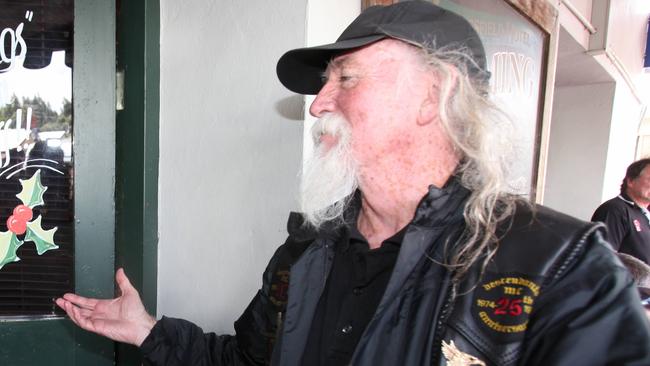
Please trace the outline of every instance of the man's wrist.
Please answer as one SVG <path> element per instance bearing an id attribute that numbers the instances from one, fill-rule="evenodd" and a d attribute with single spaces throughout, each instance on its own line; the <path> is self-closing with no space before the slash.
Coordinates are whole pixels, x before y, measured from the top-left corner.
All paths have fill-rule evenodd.
<path id="1" fill-rule="evenodd" d="M 140 347 L 144 341 L 148 336 L 155 325 L 156 325 L 157 321 L 155 318 L 148 314 L 146 314 L 146 318 L 142 320 L 144 320 L 139 326 L 138 336 L 135 343 L 136 346 Z"/>

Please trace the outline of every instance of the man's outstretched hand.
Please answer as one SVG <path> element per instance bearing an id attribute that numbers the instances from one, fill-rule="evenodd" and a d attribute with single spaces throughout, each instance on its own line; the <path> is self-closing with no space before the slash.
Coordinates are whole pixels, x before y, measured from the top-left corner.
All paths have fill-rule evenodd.
<path id="1" fill-rule="evenodd" d="M 114 299 L 104 300 L 88 298 L 68 293 L 61 298 L 56 299 L 56 304 L 66 311 L 71 320 L 81 328 L 109 338 L 116 341 L 140 346 L 156 323 L 155 319 L 147 313 L 137 291 L 132 285 L 121 268 L 116 271 L 116 281 L 122 295 Z"/>

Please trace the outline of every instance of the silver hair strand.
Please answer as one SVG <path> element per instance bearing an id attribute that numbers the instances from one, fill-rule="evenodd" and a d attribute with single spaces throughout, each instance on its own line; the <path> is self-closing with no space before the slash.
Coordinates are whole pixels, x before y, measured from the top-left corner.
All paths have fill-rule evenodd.
<path id="1" fill-rule="evenodd" d="M 481 267 L 484 269 L 497 250 L 499 239 L 497 231 L 503 224 L 508 224 L 518 202 L 529 204 L 524 198 L 510 193 L 508 181 L 509 160 L 512 155 L 512 124 L 507 115 L 488 98 L 488 78 L 471 77 L 467 71 L 467 64 L 472 62 L 471 57 L 461 49 L 439 49 L 432 52 L 430 48 L 422 47 L 425 62 L 438 74 L 439 104 L 440 122 L 450 138 L 460 158 L 460 164 L 456 172 L 459 183 L 471 191 L 464 210 L 465 231 L 447 264 L 455 269 L 455 280 L 462 278 L 473 265 L 482 259 Z"/>

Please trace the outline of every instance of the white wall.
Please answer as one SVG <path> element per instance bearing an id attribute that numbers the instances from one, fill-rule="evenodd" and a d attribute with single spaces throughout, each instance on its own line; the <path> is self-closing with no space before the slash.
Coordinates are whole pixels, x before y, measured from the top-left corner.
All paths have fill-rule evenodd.
<path id="1" fill-rule="evenodd" d="M 634 161 L 638 129 L 641 121 L 643 108 L 650 100 L 639 82 L 642 78 L 642 64 L 645 46 L 647 23 L 650 12 L 650 3 L 646 0 L 619 0 L 612 3 L 609 13 L 607 39 L 606 44 L 608 55 L 596 55 L 595 57 L 610 73 L 616 81 L 616 89 L 614 97 L 608 148 L 601 195 L 601 202 L 618 194 L 621 182 L 627 166 Z"/>
<path id="2" fill-rule="evenodd" d="M 610 122 L 613 106 L 615 83 L 596 84 L 561 87 L 555 88 L 545 191 L 545 205 L 585 220 L 589 220 L 594 210 L 601 202 L 604 174 L 608 151 Z"/>
<path id="3" fill-rule="evenodd" d="M 199 324 L 207 330 L 231 332 L 233 322 L 242 312 L 261 284 L 261 275 L 272 253 L 284 241 L 287 213 L 296 209 L 296 177 L 301 161 L 302 139 L 302 98 L 284 89 L 277 79 L 274 68 L 277 60 L 285 50 L 304 45 L 306 1 L 286 0 L 267 1 L 201 0 L 191 1 L 161 0 L 161 78 L 159 220 L 158 314 L 186 318 Z"/>
<path id="4" fill-rule="evenodd" d="M 585 50 L 588 47 L 590 34 L 583 24 L 579 20 L 569 9 L 565 4 L 565 1 L 558 1 L 559 19 L 563 29 L 569 33 Z M 568 3 L 584 18 L 591 23 L 592 4 L 592 0 L 569 0 Z"/>
<path id="5" fill-rule="evenodd" d="M 638 129 L 641 121 L 641 116 L 642 106 L 631 93 L 625 83 L 618 82 L 614 99 L 610 136 L 609 137 L 609 148 L 607 158 L 607 162 L 604 174 L 604 181 L 601 202 L 618 195 L 620 189 L 620 185 L 624 177 L 627 166 L 635 160 L 635 153 Z"/>
<path id="6" fill-rule="evenodd" d="M 611 2 L 609 28 L 607 40 L 607 48 L 616 55 L 631 75 L 638 75 L 642 71 L 646 37 L 647 33 L 647 24 L 650 13 L 650 1 L 646 0 L 616 0 Z"/>

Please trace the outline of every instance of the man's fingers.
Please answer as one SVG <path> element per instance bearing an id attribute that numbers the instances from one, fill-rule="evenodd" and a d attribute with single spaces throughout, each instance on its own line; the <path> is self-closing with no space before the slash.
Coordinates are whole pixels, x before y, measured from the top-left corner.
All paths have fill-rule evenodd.
<path id="1" fill-rule="evenodd" d="M 74 316 L 73 320 L 77 325 L 86 330 L 94 332 L 98 332 L 93 322 L 90 317 L 86 316 L 83 315 L 81 309 L 76 307 L 72 307 L 72 312 Z"/>
<path id="2" fill-rule="evenodd" d="M 78 314 L 74 311 L 78 308 L 70 302 L 62 299 L 58 299 L 57 304 L 63 308 L 66 312 L 68 316 L 76 325 L 81 327 L 81 326 L 78 320 Z"/>
<path id="3" fill-rule="evenodd" d="M 94 309 L 97 304 L 99 300 L 96 299 L 83 297 L 75 294 L 70 293 L 66 293 L 63 297 L 66 301 L 70 302 L 76 306 L 88 309 Z"/>
<path id="4" fill-rule="evenodd" d="M 93 316 L 95 312 L 96 311 L 92 310 L 81 308 L 77 308 L 79 313 L 82 317 L 87 318 Z"/>

